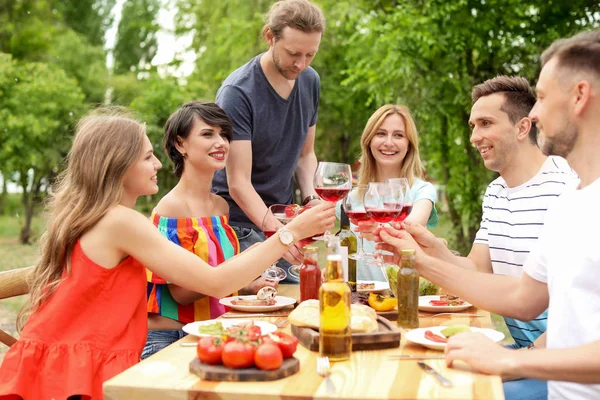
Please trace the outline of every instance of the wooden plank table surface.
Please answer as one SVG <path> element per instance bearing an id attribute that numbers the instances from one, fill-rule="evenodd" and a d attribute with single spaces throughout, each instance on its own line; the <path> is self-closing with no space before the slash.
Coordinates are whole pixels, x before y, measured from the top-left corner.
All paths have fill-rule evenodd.
<path id="1" fill-rule="evenodd" d="M 316 373 L 317 352 L 312 352 L 299 345 L 295 355 L 300 361 L 300 371 L 292 376 L 276 381 L 262 382 L 225 382 L 203 381 L 196 375 L 189 372 L 189 363 L 195 358 L 196 347 L 182 347 L 180 343 L 197 341 L 197 337 L 187 336 L 108 381 L 104 385 L 104 395 L 107 400 L 201 399 L 206 400 L 238 400 L 345 399 L 504 399 L 501 377 L 472 373 L 463 363 L 462 368 L 446 368 L 443 359 L 433 359 L 425 361 L 453 382 L 453 388 L 444 388 L 431 376 L 423 372 L 414 360 L 389 360 L 387 355 L 443 355 L 438 351 L 430 350 L 402 339 L 400 347 L 391 349 L 353 352 L 350 360 L 332 364 L 332 378 L 337 392 L 332 395 L 327 393 L 325 380 Z M 462 323 L 477 327 L 492 328 L 489 313 L 472 307 L 464 312 L 487 315 L 479 318 L 464 316 L 443 316 L 432 318 L 420 318 L 420 326 L 424 327 Z M 299 297 L 299 285 L 280 285 L 279 294 L 295 298 Z M 286 317 L 268 317 L 259 319 L 275 323 L 285 321 Z M 290 329 L 288 324 L 280 328 L 289 333 Z"/>

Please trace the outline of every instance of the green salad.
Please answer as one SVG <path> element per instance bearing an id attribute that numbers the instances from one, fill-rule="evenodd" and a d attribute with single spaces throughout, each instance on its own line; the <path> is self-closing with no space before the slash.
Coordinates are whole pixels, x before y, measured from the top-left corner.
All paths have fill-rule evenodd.
<path id="1" fill-rule="evenodd" d="M 425 279 L 421 277 L 419 279 L 419 296 L 432 295 L 437 295 L 439 292 L 439 287 Z M 386 274 L 389 282 L 390 288 L 396 298 L 397 296 L 397 273 L 400 268 L 396 265 L 389 265 L 386 269 Z"/>
<path id="2" fill-rule="evenodd" d="M 216 321 L 213 323 L 207 324 L 203 324 L 199 325 L 198 329 L 198 333 L 202 334 L 219 336 L 223 334 L 224 333 L 224 329 L 222 324 L 220 321 Z"/>

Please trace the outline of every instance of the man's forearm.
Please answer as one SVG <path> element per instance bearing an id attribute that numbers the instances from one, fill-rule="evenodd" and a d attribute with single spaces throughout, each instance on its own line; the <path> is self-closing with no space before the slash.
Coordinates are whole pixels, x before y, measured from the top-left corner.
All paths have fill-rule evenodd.
<path id="1" fill-rule="evenodd" d="M 542 349 L 531 351 L 515 352 L 514 357 L 515 358 L 513 372 L 521 376 L 544 380 L 550 380 L 567 381 L 583 383 L 600 383 L 600 340 L 592 343 L 572 348 L 558 349 Z"/>
<path id="2" fill-rule="evenodd" d="M 262 199 L 256 191 L 250 182 L 245 183 L 241 183 L 230 185 L 230 194 L 233 199 L 251 221 L 260 229 L 262 229 L 262 221 L 268 211 L 267 207 Z"/>
<path id="3" fill-rule="evenodd" d="M 527 320 L 537 317 L 544 309 L 538 311 L 533 307 L 524 307 L 523 304 L 529 304 L 529 301 L 524 301 L 522 286 L 519 278 L 497 275 L 469 270 L 433 257 L 426 257 L 419 268 L 419 272 L 423 277 L 440 286 L 449 292 L 459 296 L 483 309 L 497 314 L 522 320 Z"/>
<path id="4" fill-rule="evenodd" d="M 295 176 L 301 191 L 303 199 L 310 195 L 316 194 L 313 181 L 318 162 L 315 153 L 311 153 L 300 157 L 295 171 Z"/>

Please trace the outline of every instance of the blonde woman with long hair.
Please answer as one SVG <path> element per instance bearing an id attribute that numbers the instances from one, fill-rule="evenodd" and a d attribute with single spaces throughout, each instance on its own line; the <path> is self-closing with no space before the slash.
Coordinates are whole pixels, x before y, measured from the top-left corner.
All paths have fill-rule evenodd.
<path id="1" fill-rule="evenodd" d="M 139 196 L 155 194 L 158 190 L 156 172 L 162 166 L 155 156 L 143 124 L 125 115 L 112 113 L 96 113 L 83 118 L 78 125 L 66 168 L 54 190 L 49 208 L 48 227 L 41 244 L 41 258 L 33 274 L 30 297 L 19 317 L 20 340 L 9 349 L 0 368 L 0 397 L 32 399 L 102 398 L 102 383 L 138 362 L 147 334 L 146 289 L 146 268 L 167 280 L 183 287 L 215 297 L 222 297 L 248 284 L 288 250 L 290 235 L 274 235 L 262 244 L 224 262 L 217 268 L 212 267 L 192 253 L 165 239 L 146 217 L 133 209 Z M 325 202 L 291 221 L 285 228 L 298 240 L 331 228 L 335 219 L 334 207 Z"/>

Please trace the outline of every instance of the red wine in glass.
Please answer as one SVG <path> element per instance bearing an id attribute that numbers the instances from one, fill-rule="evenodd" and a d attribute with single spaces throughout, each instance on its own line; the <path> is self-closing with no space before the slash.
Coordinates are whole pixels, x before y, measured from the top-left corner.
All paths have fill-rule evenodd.
<path id="1" fill-rule="evenodd" d="M 266 238 L 268 238 L 275 234 L 276 232 L 276 230 L 265 230 L 267 229 L 263 230 L 264 235 L 265 233 Z"/>
<path id="2" fill-rule="evenodd" d="M 315 188 L 316 193 L 324 200 L 327 201 L 336 202 L 346 197 L 350 190 L 346 188 Z"/>
<path id="3" fill-rule="evenodd" d="M 354 220 L 358 222 L 367 221 L 369 221 L 371 218 L 367 213 L 366 211 L 346 211 L 347 216 L 348 214 L 349 219 Z"/>
<path id="4" fill-rule="evenodd" d="M 392 209 L 385 208 L 381 209 L 368 209 L 367 213 L 373 221 L 380 223 L 387 223 L 393 221 L 398 214 L 398 210 Z"/>
<path id="5" fill-rule="evenodd" d="M 394 220 L 396 222 L 401 222 L 405 220 L 408 216 L 412 210 L 412 204 L 408 205 L 404 205 L 402 209 L 398 215 Z"/>

